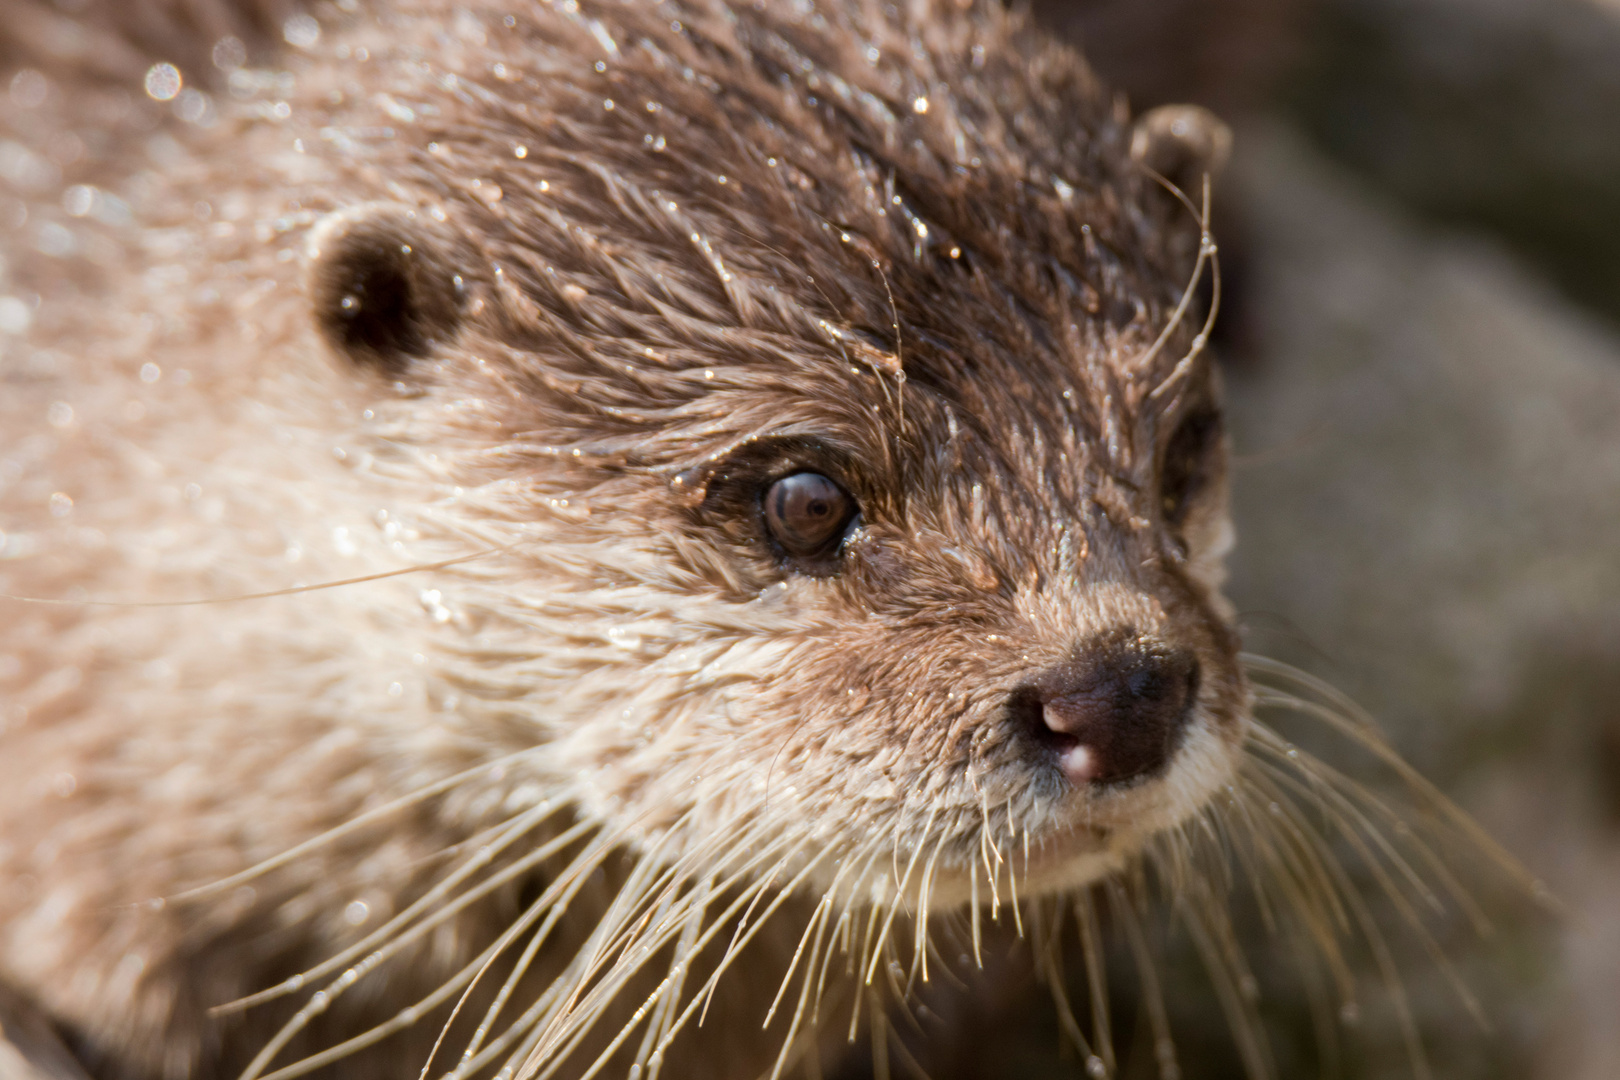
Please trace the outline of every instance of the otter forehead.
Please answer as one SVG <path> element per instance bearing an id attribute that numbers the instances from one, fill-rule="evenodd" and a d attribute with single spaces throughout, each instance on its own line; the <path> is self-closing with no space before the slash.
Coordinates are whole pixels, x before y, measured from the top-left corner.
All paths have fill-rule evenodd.
<path id="1" fill-rule="evenodd" d="M 455 368 L 437 391 L 483 399 L 491 437 L 511 451 L 674 474 L 716 461 L 759 439 L 811 438 L 867 469 L 873 500 L 920 492 L 965 499 L 975 476 L 978 525 L 1031 520 L 1026 507 L 1045 504 L 1065 517 L 1088 512 L 1099 472 L 1112 476 L 1114 495 L 1143 486 L 1163 420 L 1182 400 L 1146 404 L 1165 368 L 1139 362 L 1178 296 L 1193 227 L 1129 161 L 1125 121 L 1076 56 L 1053 49 L 1014 49 L 1017 30 L 997 8 L 900 18 L 879 5 L 847 5 L 830 15 L 799 5 L 644 5 L 529 5 L 502 19 L 442 18 L 432 4 L 390 28 L 392 45 L 368 61 L 390 72 L 390 91 L 362 103 L 352 133 L 372 110 L 411 119 L 411 138 L 375 140 L 350 178 L 353 195 L 403 196 L 442 223 L 442 260 L 478 294 L 464 327 L 436 357 Z M 434 35 L 433 63 L 410 45 L 412 31 Z"/>
<path id="2" fill-rule="evenodd" d="M 439 43 L 431 64 L 403 43 L 368 62 L 388 66 L 393 91 L 364 102 L 351 132 L 376 112 L 411 117 L 411 138 L 374 140 L 352 194 L 407 198 L 448 219 L 454 261 L 498 300 L 466 345 L 501 360 L 522 396 L 541 403 L 563 391 L 570 407 L 535 419 L 554 444 L 589 440 L 600 453 L 631 445 L 642 460 L 663 462 L 658 429 L 686 456 L 769 430 L 809 426 L 809 411 L 820 431 L 874 439 L 892 416 L 868 415 L 884 391 L 875 382 L 897 373 L 963 415 L 1075 429 L 1076 400 L 1091 403 L 1087 429 L 1101 432 L 1099 407 L 1125 408 L 1145 337 L 1177 298 L 1190 222 L 1167 228 L 1168 207 L 1144 212 L 1146 179 L 1127 157 L 1128 131 L 1079 59 L 1048 47 L 1031 61 L 1013 48 L 1007 17 L 992 8 L 942 19 L 927 11 L 900 20 L 876 4 L 843 6 L 832 16 L 794 4 L 735 11 L 724 5 L 531 5 L 489 26 L 459 15 L 463 51 Z M 446 37 L 431 8 L 406 28 Z"/>

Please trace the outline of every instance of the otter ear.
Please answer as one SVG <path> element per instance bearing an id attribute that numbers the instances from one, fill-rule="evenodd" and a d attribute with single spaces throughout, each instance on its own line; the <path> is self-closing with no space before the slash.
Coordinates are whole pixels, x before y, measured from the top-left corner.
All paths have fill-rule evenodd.
<path id="1" fill-rule="evenodd" d="M 1217 178 L 1230 156 L 1233 139 L 1230 128 L 1209 110 L 1193 105 L 1169 105 L 1152 109 L 1139 118 L 1134 128 L 1131 149 L 1132 158 L 1172 183 L 1197 205 L 1201 195 L 1204 177 Z"/>
<path id="2" fill-rule="evenodd" d="M 398 204 L 367 204 L 330 213 L 312 228 L 307 246 L 308 290 L 317 327 L 334 351 L 358 365 L 369 366 L 394 379 L 404 375 L 412 362 L 430 354 L 436 345 L 453 337 L 464 313 L 467 282 L 454 270 L 443 233 L 424 213 Z"/>

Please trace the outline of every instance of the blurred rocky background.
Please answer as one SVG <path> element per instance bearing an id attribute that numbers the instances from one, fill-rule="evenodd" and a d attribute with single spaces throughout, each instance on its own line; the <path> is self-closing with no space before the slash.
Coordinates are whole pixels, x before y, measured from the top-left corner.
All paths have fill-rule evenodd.
<path id="1" fill-rule="evenodd" d="M 1424 956 L 1400 957 L 1435 1077 L 1612 1080 L 1620 1075 L 1620 3 L 1615 0 L 1036 0 L 1036 16 L 1078 41 L 1096 67 L 1141 108 L 1170 101 L 1199 101 L 1226 115 L 1238 133 L 1234 166 L 1218 191 L 1218 228 L 1230 289 L 1220 334 L 1231 399 L 1238 534 L 1232 594 L 1243 613 L 1249 647 L 1321 675 L 1366 705 L 1403 753 L 1483 822 L 1564 904 L 1562 917 L 1501 896 L 1486 900 L 1498 928 L 1490 939 L 1440 934 L 1490 1024 L 1482 1028 Z M 1285 999 L 1270 1005 L 1280 1076 L 1413 1076 L 1410 1057 L 1376 991 L 1339 1056 L 1321 1054 L 1306 1012 Z M 1182 1052 L 1187 1077 L 1241 1075 L 1233 1058 Z M 1276 951 L 1257 930 L 1247 946 L 1262 970 Z"/>

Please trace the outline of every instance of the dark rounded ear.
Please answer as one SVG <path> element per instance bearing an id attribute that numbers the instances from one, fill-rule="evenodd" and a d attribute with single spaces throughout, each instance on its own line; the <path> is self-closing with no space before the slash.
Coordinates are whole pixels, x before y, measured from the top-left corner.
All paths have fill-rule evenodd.
<path id="1" fill-rule="evenodd" d="M 1169 105 L 1152 109 L 1139 118 L 1134 128 L 1131 149 L 1133 159 L 1157 173 L 1181 190 L 1197 206 L 1200 201 L 1205 175 L 1214 182 L 1230 157 L 1233 139 L 1230 128 L 1210 111 L 1196 105 Z"/>
<path id="2" fill-rule="evenodd" d="M 405 374 L 412 361 L 427 356 L 438 344 L 453 337 L 463 316 L 466 284 L 450 262 L 448 246 L 440 228 L 418 210 L 395 204 L 367 204 L 331 213 L 314 226 L 308 242 L 308 290 L 317 327 L 334 350 L 356 364 L 372 367 L 393 378 Z"/>

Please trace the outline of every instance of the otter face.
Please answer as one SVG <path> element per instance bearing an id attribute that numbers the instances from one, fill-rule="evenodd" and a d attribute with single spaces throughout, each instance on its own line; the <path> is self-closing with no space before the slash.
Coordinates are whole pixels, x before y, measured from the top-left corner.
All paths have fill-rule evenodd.
<path id="1" fill-rule="evenodd" d="M 986 870 L 985 850 L 1024 845 L 1031 889 L 1057 888 L 1096 877 L 1152 834 L 1187 817 L 1227 778 L 1244 728 L 1247 693 L 1219 580 L 1229 534 L 1218 388 L 1182 302 L 1199 230 L 1136 162 L 1225 142 L 1188 120 L 1127 129 L 1074 57 L 1049 51 L 1033 70 L 993 49 L 996 17 L 954 20 L 924 30 L 950 92 L 928 95 L 909 64 L 840 69 L 827 28 L 780 13 L 734 15 L 739 52 L 708 51 L 701 34 L 615 8 L 612 38 L 643 43 L 600 73 L 577 25 L 534 12 L 489 38 L 508 76 L 409 87 L 440 119 L 406 158 L 381 171 L 418 204 L 340 210 L 311 242 L 315 319 L 330 344 L 409 383 L 407 398 L 379 408 L 381 431 L 411 433 L 463 494 L 438 525 L 507 544 L 495 582 L 486 567 L 451 589 L 477 632 L 442 638 L 438 654 L 462 715 L 484 714 L 517 745 L 540 743 L 586 812 L 672 853 L 792 841 L 806 860 L 931 852 L 934 893 L 965 900 Z M 865 80 L 869 108 L 817 99 L 813 87 L 831 78 Z M 864 26 L 880 56 L 892 25 Z"/>
<path id="2" fill-rule="evenodd" d="M 1092 878 L 1151 834 L 1192 814 L 1228 776 L 1246 716 L 1246 693 L 1219 588 L 1219 557 L 1226 541 L 1224 445 L 1208 373 L 1165 415 L 1101 417 L 1085 408 L 1113 395 L 1055 377 L 974 379 L 970 362 L 943 379 L 918 349 L 885 419 L 874 423 L 830 394 L 820 401 L 824 429 L 865 435 L 761 435 L 676 479 L 701 491 L 685 533 L 730 563 L 754 595 L 735 603 L 770 627 L 762 659 L 725 695 L 714 735 L 733 745 L 756 745 L 755 777 L 732 779 L 768 813 L 847 830 L 848 844 L 879 830 L 940 853 L 931 889 L 939 900 L 968 897 L 978 862 L 983 839 L 1031 845 L 1028 889 L 1059 888 Z M 1138 431 L 1135 460 L 1112 460 L 1100 431 Z M 803 398 L 783 394 L 778 408 L 804 409 Z M 1051 387 L 1057 401 L 1029 409 Z"/>

